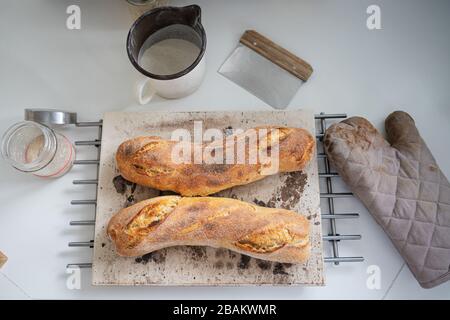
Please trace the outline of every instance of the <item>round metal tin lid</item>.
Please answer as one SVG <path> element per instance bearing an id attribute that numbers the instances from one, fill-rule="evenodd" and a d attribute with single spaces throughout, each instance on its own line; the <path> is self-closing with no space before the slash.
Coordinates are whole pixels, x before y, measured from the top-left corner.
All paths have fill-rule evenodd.
<path id="1" fill-rule="evenodd" d="M 53 109 L 34 109 L 27 108 L 25 111 L 25 120 L 37 122 L 49 126 L 54 126 L 71 124 L 75 124 L 77 121 L 77 114 L 73 112 L 69 112 L 61 110 Z"/>

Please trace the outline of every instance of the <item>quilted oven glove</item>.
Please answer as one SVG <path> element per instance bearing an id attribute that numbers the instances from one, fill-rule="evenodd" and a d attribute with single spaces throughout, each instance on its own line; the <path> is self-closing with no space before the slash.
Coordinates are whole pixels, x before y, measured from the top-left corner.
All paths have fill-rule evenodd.
<path id="1" fill-rule="evenodd" d="M 325 150 L 331 163 L 337 170 L 354 194 L 361 200 L 395 245 L 419 283 L 423 288 L 431 288 L 450 279 L 450 184 L 439 168 L 433 156 L 418 132 L 413 119 L 406 112 L 396 111 L 387 117 L 385 124 L 388 142 L 365 118 L 354 117 L 332 125 L 326 132 L 324 139 Z"/>

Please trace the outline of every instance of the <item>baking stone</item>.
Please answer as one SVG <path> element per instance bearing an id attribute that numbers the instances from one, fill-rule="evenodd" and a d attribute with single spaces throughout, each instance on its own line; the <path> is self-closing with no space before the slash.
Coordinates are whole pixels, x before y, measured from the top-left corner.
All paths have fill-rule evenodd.
<path id="1" fill-rule="evenodd" d="M 274 175 L 253 183 L 220 192 L 217 196 L 230 197 L 264 206 L 290 209 L 306 216 L 310 222 L 312 251 L 307 263 L 294 265 L 259 260 L 224 249 L 182 246 L 163 249 L 140 257 L 131 258 L 118 256 L 111 241 L 106 234 L 107 225 L 111 217 L 119 210 L 131 202 L 136 202 L 163 194 L 159 191 L 126 183 L 119 176 L 115 163 L 115 154 L 118 147 L 125 140 L 142 135 L 156 135 L 169 140 L 172 131 L 179 128 L 193 130 L 194 121 L 203 121 L 203 129 L 216 128 L 223 130 L 225 134 L 232 129 L 246 129 L 263 125 L 279 125 L 304 128 L 315 134 L 314 114 L 310 111 L 296 109 L 295 111 L 243 112 L 113 112 L 104 114 L 99 177 L 94 246 L 92 284 L 97 285 L 176 285 L 183 286 L 204 285 L 213 286 L 232 285 L 324 285 L 321 215 L 317 161 L 316 154 L 306 168 L 300 172 Z"/>

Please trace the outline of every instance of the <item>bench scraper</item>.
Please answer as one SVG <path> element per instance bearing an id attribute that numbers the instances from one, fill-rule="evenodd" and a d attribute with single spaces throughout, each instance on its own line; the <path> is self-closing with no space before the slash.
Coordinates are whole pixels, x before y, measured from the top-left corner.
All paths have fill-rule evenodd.
<path id="1" fill-rule="evenodd" d="M 240 39 L 238 46 L 220 68 L 218 72 L 253 94 L 271 106 L 277 109 L 282 109 L 286 108 L 302 84 L 309 79 L 313 71 L 311 65 L 257 32 L 253 30 L 246 30 Z"/>

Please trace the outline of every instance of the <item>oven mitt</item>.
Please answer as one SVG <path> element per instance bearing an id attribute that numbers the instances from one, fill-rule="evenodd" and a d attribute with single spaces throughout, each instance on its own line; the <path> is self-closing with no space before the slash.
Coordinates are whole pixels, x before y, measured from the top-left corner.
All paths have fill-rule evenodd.
<path id="1" fill-rule="evenodd" d="M 365 118 L 354 117 L 332 125 L 326 132 L 324 139 L 325 150 L 331 163 L 356 196 L 361 200 L 392 241 L 421 286 L 425 288 L 431 288 L 450 279 L 450 186 L 448 180 L 440 170 L 433 156 L 418 132 L 413 119 L 406 112 L 396 111 L 387 117 L 385 124 L 388 142 Z"/>

